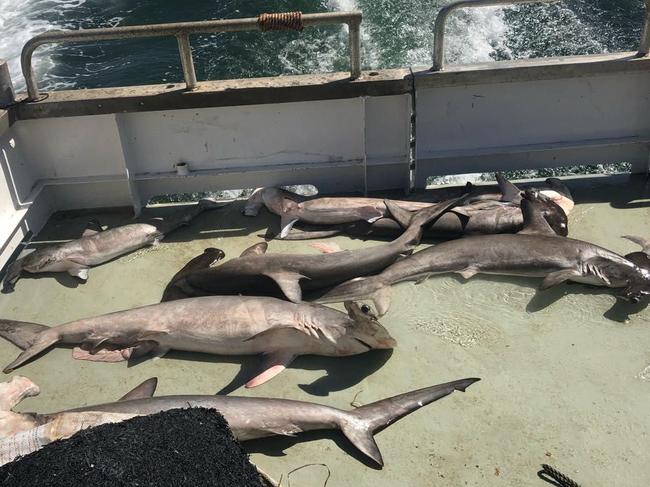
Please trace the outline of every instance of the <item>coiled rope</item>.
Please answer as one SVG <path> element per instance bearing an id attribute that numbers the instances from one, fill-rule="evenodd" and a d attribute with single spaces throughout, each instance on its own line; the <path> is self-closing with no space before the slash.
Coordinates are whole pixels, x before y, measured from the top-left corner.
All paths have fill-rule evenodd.
<path id="1" fill-rule="evenodd" d="M 258 16 L 258 28 L 262 31 L 278 31 L 289 30 L 302 31 L 304 27 L 302 20 L 302 12 L 298 11 L 293 12 L 275 13 L 263 13 Z"/>
<path id="2" fill-rule="evenodd" d="M 579 484 L 560 472 L 554 468 L 546 464 L 542 464 L 542 469 L 538 473 L 538 477 L 558 487 L 580 487 Z"/>

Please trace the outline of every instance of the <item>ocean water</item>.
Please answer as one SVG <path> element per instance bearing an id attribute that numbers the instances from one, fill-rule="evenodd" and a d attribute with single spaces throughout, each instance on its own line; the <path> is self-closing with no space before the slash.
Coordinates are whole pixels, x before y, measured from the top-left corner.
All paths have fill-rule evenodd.
<path id="1" fill-rule="evenodd" d="M 24 90 L 19 61 L 21 47 L 30 37 L 49 29 L 84 29 L 98 27 L 255 16 L 261 12 L 300 10 L 306 13 L 358 9 L 364 14 L 362 38 L 364 67 L 370 69 L 429 65 L 431 61 L 432 26 L 439 8 L 449 0 L 278 0 L 262 2 L 257 0 L 194 0 L 190 2 L 157 0 L 0 0 L 0 58 L 8 59 L 17 90 Z M 644 8 L 643 0 L 567 0 L 554 5 L 526 5 L 503 9 L 490 7 L 457 12 L 450 18 L 447 31 L 447 58 L 450 63 L 459 63 L 556 55 L 599 53 L 636 49 L 639 38 Z M 344 26 L 305 29 L 304 33 L 224 33 L 191 37 L 198 79 L 220 79 L 330 71 L 348 69 L 347 38 Z M 89 45 L 82 44 L 42 47 L 36 52 L 35 65 L 41 87 L 48 89 L 87 88 L 181 81 L 182 75 L 175 40 L 170 38 L 106 42 Z"/>

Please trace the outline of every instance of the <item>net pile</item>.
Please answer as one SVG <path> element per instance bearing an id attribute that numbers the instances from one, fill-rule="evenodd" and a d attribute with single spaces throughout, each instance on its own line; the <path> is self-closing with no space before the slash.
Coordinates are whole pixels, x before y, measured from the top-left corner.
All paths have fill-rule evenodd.
<path id="1" fill-rule="evenodd" d="M 201 408 L 175 409 L 148 416 L 140 416 L 118 423 L 105 424 L 79 432 L 67 440 L 57 441 L 0 468 L 0 485 L 21 487 L 91 485 L 95 487 L 137 486 L 141 487 L 191 485 L 230 487 L 264 487 L 255 467 L 249 462 L 248 455 L 234 438 L 223 416 L 214 410 Z"/>

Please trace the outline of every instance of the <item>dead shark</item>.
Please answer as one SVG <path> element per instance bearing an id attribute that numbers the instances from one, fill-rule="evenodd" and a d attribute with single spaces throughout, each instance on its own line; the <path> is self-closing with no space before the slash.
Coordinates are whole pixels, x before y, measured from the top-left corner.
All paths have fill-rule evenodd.
<path id="1" fill-rule="evenodd" d="M 182 272 L 180 277 L 171 282 L 162 300 L 185 296 L 244 294 L 253 295 L 278 295 L 278 289 L 290 300 L 297 303 L 302 301 L 302 292 L 334 285 L 355 277 L 372 274 L 380 271 L 397 260 L 400 256 L 410 253 L 419 242 L 422 234 L 422 226 L 434 219 L 462 200 L 465 196 L 427 207 L 413 214 L 405 216 L 407 228 L 398 238 L 389 243 L 369 248 L 328 253 L 323 255 L 285 254 L 265 253 L 268 247 L 266 243 L 260 243 L 244 251 L 240 257 L 227 261 L 220 265 L 190 272 Z M 391 211 L 405 211 L 400 208 L 389 203 Z"/>
<path id="2" fill-rule="evenodd" d="M 481 379 L 467 378 L 416 390 L 382 400 L 348 411 L 314 403 L 282 399 L 227 396 L 185 395 L 152 397 L 151 379 L 136 388 L 125 398 L 115 402 L 44 414 L 26 413 L 12 413 L 16 422 L 23 420 L 22 435 L 27 437 L 46 438 L 35 449 L 45 443 L 70 436 L 81 429 L 109 422 L 118 422 L 132 417 L 152 414 L 171 409 L 198 407 L 218 410 L 225 418 L 239 442 L 278 435 L 293 436 L 302 432 L 335 429 L 340 430 L 356 448 L 380 466 L 385 464 L 373 435 L 405 416 L 456 391 L 463 391 Z M 13 445 L 25 443 L 18 438 L 13 440 Z"/>
<path id="3" fill-rule="evenodd" d="M 230 202 L 219 202 L 209 199 L 204 199 L 192 206 L 177 209 L 164 218 L 152 218 L 142 222 L 117 227 L 102 231 L 101 227 L 93 229 L 88 227 L 81 238 L 68 242 L 39 249 L 13 262 L 8 268 L 3 283 L 3 292 L 10 292 L 22 273 L 65 272 L 86 281 L 88 277 L 88 272 L 91 267 L 96 266 L 143 247 L 158 244 L 167 234 L 181 226 L 189 224 L 191 220 L 206 210 L 223 206 Z"/>
<path id="4" fill-rule="evenodd" d="M 159 358 L 172 349 L 176 350 L 224 355 L 264 354 L 263 371 L 247 383 L 247 388 L 259 385 L 278 374 L 299 355 L 349 356 L 375 349 L 393 348 L 396 343 L 389 333 L 369 311 L 367 306 L 360 307 L 352 302 L 344 303 L 348 314 L 321 305 L 304 303 L 297 304 L 268 297 L 216 296 L 177 300 L 78 320 L 50 328 L 42 325 L 11 320 L 0 320 L 0 335 L 25 351 L 3 370 L 7 374 L 57 344 L 75 345 L 73 358 L 98 361 L 121 361 L 147 353 Z"/>
<path id="5" fill-rule="evenodd" d="M 321 238 L 342 234 L 365 236 L 393 236 L 401 234 L 403 229 L 393 217 L 381 198 L 339 197 L 324 197 L 308 198 L 278 188 L 260 188 L 251 195 L 244 209 L 244 215 L 255 216 L 263 206 L 281 217 L 281 227 L 280 238 L 294 240 Z M 516 233 L 522 228 L 523 221 L 519 207 L 520 190 L 501 174 L 497 173 L 498 192 L 484 192 L 482 188 L 470 186 L 473 194 L 463 204 L 455 207 L 425 227 L 425 236 L 435 238 L 473 234 Z M 574 205 L 570 192 L 558 178 L 548 178 L 543 186 L 539 188 L 542 193 L 560 206 L 568 216 Z M 393 204 L 409 211 L 415 211 L 433 205 L 436 201 L 423 201 L 393 200 Z M 293 228 L 300 221 L 301 229 Z"/>
<path id="6" fill-rule="evenodd" d="M 553 231 L 542 210 L 553 203 L 528 190 L 521 204 L 525 227 L 517 234 L 471 236 L 439 244 L 416 253 L 388 267 L 378 275 L 349 281 L 311 298 L 320 302 L 335 302 L 345 299 L 372 298 L 380 316 L 386 312 L 390 304 L 390 286 L 401 281 L 412 280 L 422 280 L 432 275 L 454 272 L 468 278 L 480 273 L 501 275 L 543 277 L 541 288 L 546 289 L 566 281 L 571 281 L 619 289 L 618 296 L 636 303 L 650 292 L 650 269 L 641 267 L 627 258 L 591 243 L 559 236 Z M 561 217 L 564 212 L 554 211 L 555 217 Z"/>

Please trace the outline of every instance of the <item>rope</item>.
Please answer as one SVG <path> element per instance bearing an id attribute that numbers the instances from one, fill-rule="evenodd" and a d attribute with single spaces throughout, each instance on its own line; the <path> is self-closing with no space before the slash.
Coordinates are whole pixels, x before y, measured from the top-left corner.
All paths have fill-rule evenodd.
<path id="1" fill-rule="evenodd" d="M 262 31 L 274 31 L 291 30 L 302 31 L 304 26 L 302 20 L 302 12 L 298 11 L 293 12 L 277 13 L 263 13 L 258 16 L 258 28 Z"/>
<path id="2" fill-rule="evenodd" d="M 542 469 L 538 473 L 539 478 L 558 487 L 581 487 L 578 483 L 574 481 L 554 468 L 546 464 L 542 464 Z"/>

